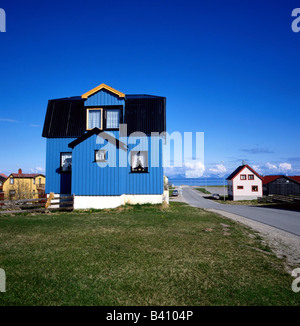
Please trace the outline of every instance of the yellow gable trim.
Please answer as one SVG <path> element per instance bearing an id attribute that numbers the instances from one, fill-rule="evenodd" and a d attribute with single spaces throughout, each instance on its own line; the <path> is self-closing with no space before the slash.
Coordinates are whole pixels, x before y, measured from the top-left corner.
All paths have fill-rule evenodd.
<path id="1" fill-rule="evenodd" d="M 94 94 L 102 89 L 106 89 L 106 90 L 115 94 L 122 98 L 126 97 L 125 96 L 125 94 L 116 90 L 111 87 L 107 85 L 102 83 L 102 84 L 87 92 L 80 97 L 87 99 L 90 96 Z"/>

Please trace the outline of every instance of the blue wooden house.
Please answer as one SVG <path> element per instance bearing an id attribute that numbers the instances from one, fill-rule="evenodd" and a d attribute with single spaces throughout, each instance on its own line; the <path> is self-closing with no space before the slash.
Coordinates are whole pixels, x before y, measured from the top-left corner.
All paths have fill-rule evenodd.
<path id="1" fill-rule="evenodd" d="M 126 203 L 162 203 L 164 196 L 162 156 L 162 134 L 166 129 L 166 98 L 152 95 L 127 95 L 104 84 L 102 84 L 81 96 L 49 100 L 43 130 L 43 135 L 46 139 L 46 193 L 52 193 L 61 195 L 70 194 L 74 195 L 74 208 L 80 209 L 91 208 L 110 208 L 119 206 Z"/>

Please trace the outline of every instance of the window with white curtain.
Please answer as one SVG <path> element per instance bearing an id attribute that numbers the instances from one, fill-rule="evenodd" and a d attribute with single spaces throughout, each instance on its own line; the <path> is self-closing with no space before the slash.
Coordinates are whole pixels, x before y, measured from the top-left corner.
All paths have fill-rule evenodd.
<path id="1" fill-rule="evenodd" d="M 120 114 L 120 110 L 118 109 L 110 109 L 106 111 L 106 128 L 109 129 L 117 129 L 119 128 Z"/>
<path id="2" fill-rule="evenodd" d="M 87 129 L 99 128 L 102 129 L 102 110 L 100 109 L 88 109 L 88 113 L 87 118 L 88 122 L 87 125 Z"/>
<path id="3" fill-rule="evenodd" d="M 148 172 L 148 152 L 146 151 L 131 151 L 131 172 L 140 172 L 140 173 L 144 172 Z"/>

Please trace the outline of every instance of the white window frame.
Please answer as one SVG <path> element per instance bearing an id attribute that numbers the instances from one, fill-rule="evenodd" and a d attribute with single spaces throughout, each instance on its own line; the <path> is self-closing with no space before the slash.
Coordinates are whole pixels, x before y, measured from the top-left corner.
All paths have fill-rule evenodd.
<path id="1" fill-rule="evenodd" d="M 110 109 L 106 109 L 105 114 L 106 122 L 105 120 L 106 124 L 106 129 L 117 130 L 120 128 L 120 119 L 121 113 L 119 108 L 108 108 Z M 113 112 L 112 111 L 118 112 L 118 126 L 116 127 L 109 127 L 108 124 L 108 117 L 109 113 Z"/>
<path id="2" fill-rule="evenodd" d="M 91 130 L 94 128 L 89 128 L 89 112 L 92 111 L 98 111 L 102 112 L 100 114 L 100 127 L 97 127 L 102 130 L 103 128 L 103 108 L 87 108 L 86 113 L 87 111 L 86 116 L 86 130 Z"/>

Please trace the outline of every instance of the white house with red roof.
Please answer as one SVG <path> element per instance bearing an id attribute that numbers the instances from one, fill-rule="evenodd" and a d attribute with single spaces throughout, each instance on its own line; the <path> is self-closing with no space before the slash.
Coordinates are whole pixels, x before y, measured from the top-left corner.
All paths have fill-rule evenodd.
<path id="1" fill-rule="evenodd" d="M 238 200 L 253 200 L 263 196 L 263 177 L 259 175 L 256 171 L 246 164 L 240 166 L 227 177 L 228 189 L 228 193 L 229 199 Z"/>

